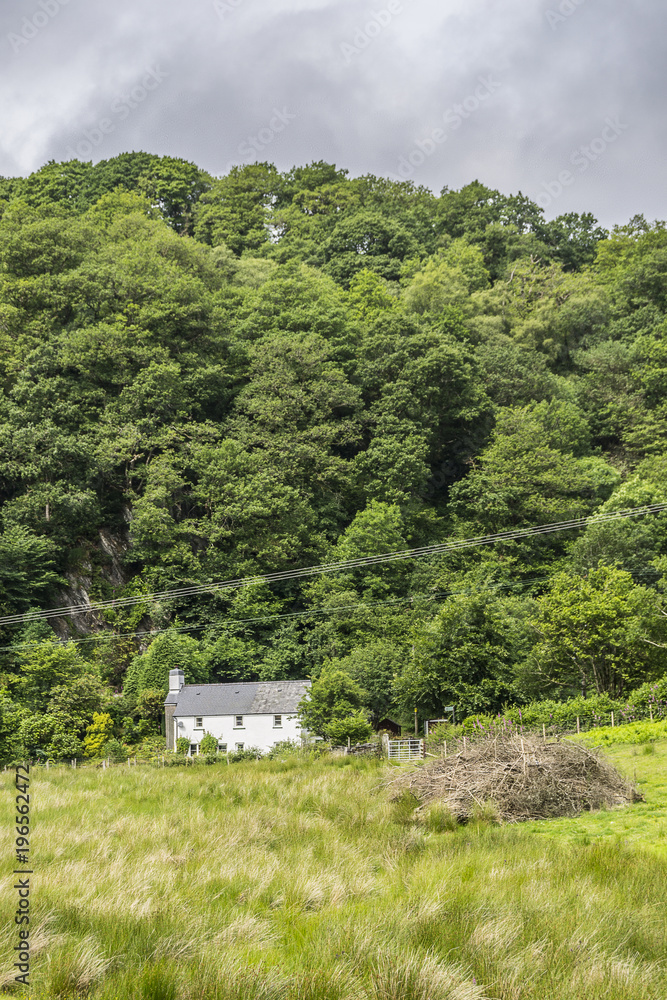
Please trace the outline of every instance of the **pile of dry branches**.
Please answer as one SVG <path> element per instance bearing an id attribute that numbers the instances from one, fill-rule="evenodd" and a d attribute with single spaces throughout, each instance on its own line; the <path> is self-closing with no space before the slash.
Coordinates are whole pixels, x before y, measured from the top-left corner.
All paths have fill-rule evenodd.
<path id="1" fill-rule="evenodd" d="M 467 821 L 477 808 L 493 802 L 500 820 L 511 822 L 562 816 L 574 816 L 585 810 L 614 807 L 641 800 L 642 795 L 615 770 L 600 754 L 568 740 L 545 741 L 536 735 L 499 734 L 457 744 L 446 757 L 423 764 L 391 783 L 410 790 L 424 804 L 439 802 L 448 807 L 461 823 Z"/>

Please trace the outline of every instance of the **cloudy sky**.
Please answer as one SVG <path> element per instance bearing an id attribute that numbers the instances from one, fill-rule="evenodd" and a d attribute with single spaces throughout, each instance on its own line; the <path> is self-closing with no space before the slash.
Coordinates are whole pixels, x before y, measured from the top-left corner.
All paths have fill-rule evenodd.
<path id="1" fill-rule="evenodd" d="M 105 159 L 132 149 L 188 158 L 214 174 L 224 174 L 232 164 L 268 160 L 282 169 L 320 159 L 347 168 L 352 176 L 366 173 L 407 178 L 437 191 L 458 188 L 475 178 L 508 194 L 520 191 L 541 203 L 549 218 L 568 211 L 591 211 L 608 227 L 641 212 L 650 219 L 667 218 L 665 83 L 667 4 L 661 0 L 270 0 L 3 0 L 0 13 L 0 175 L 27 174 L 50 159 Z"/>

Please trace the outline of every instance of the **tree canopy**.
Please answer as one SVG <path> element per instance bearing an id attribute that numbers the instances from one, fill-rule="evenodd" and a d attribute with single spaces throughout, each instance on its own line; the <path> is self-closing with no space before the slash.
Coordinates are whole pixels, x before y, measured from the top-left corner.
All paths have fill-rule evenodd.
<path id="1" fill-rule="evenodd" d="M 246 164 L 216 178 L 185 160 L 134 151 L 100 163 L 49 162 L 29 177 L 0 179 L 0 602 L 3 617 L 74 603 L 128 596 L 134 605 L 57 619 L 57 628 L 2 625 L 3 712 L 19 742 L 0 731 L 1 746 L 72 751 L 62 735 L 69 719 L 78 740 L 125 737 L 157 728 L 156 706 L 172 666 L 182 667 L 189 682 L 313 677 L 313 698 L 336 678 L 337 694 L 314 731 L 342 736 L 340 704 L 361 733 L 368 719 L 438 717 L 447 703 L 461 712 L 492 712 L 540 693 L 563 697 L 586 690 L 615 696 L 667 671 L 662 625 L 667 559 L 666 514 L 651 515 L 448 554 L 223 591 L 165 597 L 165 591 L 282 571 L 664 502 L 667 488 L 667 226 L 637 217 L 607 233 L 590 213 L 568 213 L 547 222 L 541 208 L 520 192 L 508 196 L 477 182 L 439 192 L 318 162 L 281 172 L 269 162 Z"/>

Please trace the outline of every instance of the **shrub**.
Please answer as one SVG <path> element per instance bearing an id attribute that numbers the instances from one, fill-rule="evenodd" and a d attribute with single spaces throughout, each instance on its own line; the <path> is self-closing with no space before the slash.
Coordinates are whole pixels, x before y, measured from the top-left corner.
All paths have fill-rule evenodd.
<path id="1" fill-rule="evenodd" d="M 107 741 L 102 750 L 102 756 L 105 757 L 114 762 L 123 762 L 127 760 L 128 756 L 127 748 L 117 739 L 113 737 Z"/>
<path id="2" fill-rule="evenodd" d="M 252 760 L 258 760 L 262 758 L 263 753 L 258 747 L 247 747 L 240 751 L 228 754 L 228 758 L 231 763 L 237 763 Z"/>
<path id="3" fill-rule="evenodd" d="M 84 749 L 83 745 L 74 733 L 57 730 L 54 734 L 46 750 L 49 759 L 56 760 L 69 760 L 75 758 L 79 758 L 83 755 Z"/>
<path id="4" fill-rule="evenodd" d="M 190 745 L 190 740 L 186 737 L 182 736 L 177 738 L 176 743 L 176 753 L 182 755 L 187 755 Z"/>
<path id="5" fill-rule="evenodd" d="M 113 730 L 113 722 L 109 713 L 101 713 L 93 712 L 93 723 L 87 727 L 86 734 L 84 741 L 84 753 L 86 757 L 92 758 L 102 756 L 102 750 L 104 746 L 111 737 Z"/>
<path id="6" fill-rule="evenodd" d="M 279 760 L 295 756 L 301 754 L 302 750 L 301 744 L 293 740 L 287 739 L 276 743 L 266 754 L 267 758 L 273 760 Z"/>
<path id="7" fill-rule="evenodd" d="M 338 746 L 346 744 L 348 739 L 353 743 L 362 743 L 369 740 L 373 732 L 372 728 L 362 710 L 358 710 L 344 718 L 334 719 L 324 726 L 324 734 L 333 744 Z"/>

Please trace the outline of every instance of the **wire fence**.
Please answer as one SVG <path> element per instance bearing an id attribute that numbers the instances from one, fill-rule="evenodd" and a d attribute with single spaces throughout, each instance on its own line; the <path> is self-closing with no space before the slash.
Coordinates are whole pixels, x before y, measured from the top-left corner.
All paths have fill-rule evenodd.
<path id="1" fill-rule="evenodd" d="M 440 746 L 448 734 L 452 737 L 464 735 L 471 737 L 497 732 L 510 733 L 540 734 L 545 737 L 571 736 L 609 727 L 613 728 L 639 722 L 656 722 L 667 721 L 667 700 L 652 698 L 645 704 L 634 705 L 629 703 L 623 708 L 604 709 L 583 711 L 579 714 L 565 714 L 561 712 L 537 713 L 529 709 L 525 714 L 519 709 L 492 717 L 480 714 L 467 717 L 462 724 L 456 726 L 446 725 L 432 728 L 426 737 L 427 746 L 434 744 Z"/>

